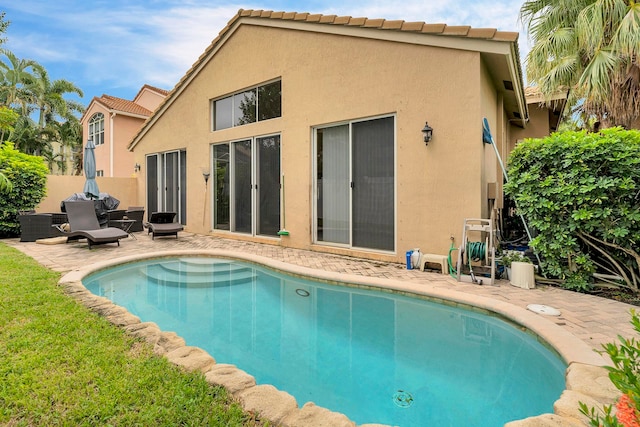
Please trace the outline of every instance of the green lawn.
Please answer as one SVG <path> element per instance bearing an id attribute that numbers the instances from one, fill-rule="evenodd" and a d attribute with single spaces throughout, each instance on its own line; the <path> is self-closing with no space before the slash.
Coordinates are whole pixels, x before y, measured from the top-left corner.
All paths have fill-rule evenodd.
<path id="1" fill-rule="evenodd" d="M 63 294 L 57 283 L 61 274 L 46 269 L 20 252 L 0 242 L 0 425 L 21 426 L 45 425 L 182 426 L 256 426 L 262 425 L 233 402 L 224 389 L 208 385 L 202 374 L 185 373 L 162 358 L 154 355 L 149 345 L 128 336 L 105 320 Z"/>

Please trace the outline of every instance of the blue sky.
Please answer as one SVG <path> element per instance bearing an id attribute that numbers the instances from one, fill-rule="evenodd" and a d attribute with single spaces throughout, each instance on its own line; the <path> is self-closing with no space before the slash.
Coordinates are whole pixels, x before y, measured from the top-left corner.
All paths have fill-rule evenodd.
<path id="1" fill-rule="evenodd" d="M 196 0 L 0 0 L 0 11 L 6 11 L 5 19 L 11 22 L 6 34 L 7 42 L 4 46 L 21 59 L 32 59 L 43 65 L 47 70 L 51 79 L 65 79 L 74 83 L 84 91 L 84 97 L 78 100 L 86 106 L 94 96 L 106 94 L 131 100 L 145 83 L 170 91 L 239 9 L 258 9 L 333 14 L 345 16 L 392 19 L 497 28 L 504 31 L 517 31 L 521 33 L 519 43 L 521 52 L 528 52 L 528 44 L 517 14 L 523 0 L 406 0 L 399 2 L 372 0 L 335 0 L 302 2 L 292 1 L 273 1 L 266 3 L 243 3 Z"/>

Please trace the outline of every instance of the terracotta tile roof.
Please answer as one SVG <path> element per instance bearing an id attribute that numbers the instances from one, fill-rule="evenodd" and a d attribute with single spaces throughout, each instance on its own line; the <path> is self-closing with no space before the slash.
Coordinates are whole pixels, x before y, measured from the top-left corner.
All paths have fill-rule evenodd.
<path id="1" fill-rule="evenodd" d="M 566 100 L 568 96 L 569 91 L 567 87 L 559 87 L 558 90 L 551 94 L 547 94 L 546 97 L 542 92 L 538 86 L 527 86 L 524 90 L 525 97 L 528 99 L 556 100 L 562 99 Z"/>
<path id="2" fill-rule="evenodd" d="M 153 112 L 131 101 L 108 95 L 104 94 L 98 98 L 94 98 L 97 102 L 101 103 L 111 110 L 115 110 L 121 112 L 145 116 L 150 116 Z"/>
<path id="3" fill-rule="evenodd" d="M 507 41 L 517 41 L 519 32 L 511 32 L 499 31 L 493 28 L 474 28 L 467 26 L 448 26 L 444 24 L 426 24 L 422 22 L 408 22 L 400 20 L 371 19 L 364 17 L 356 17 L 289 12 L 279 12 L 260 10 L 246 10 L 240 9 L 236 16 L 230 20 L 227 26 L 219 34 L 223 35 L 236 20 L 243 17 L 289 20 L 336 25 L 357 26 L 368 28 L 373 28 L 404 31 L 428 33 L 471 38 Z"/>
<path id="4" fill-rule="evenodd" d="M 148 84 L 145 84 L 139 91 L 133 99 L 136 100 L 145 89 L 148 89 L 166 97 L 169 93 L 169 91 L 167 90 L 155 87 Z"/>
<path id="5" fill-rule="evenodd" d="M 541 94 L 539 87 L 535 86 L 529 86 L 524 89 L 525 95 L 525 96 L 529 97 L 542 95 Z"/>

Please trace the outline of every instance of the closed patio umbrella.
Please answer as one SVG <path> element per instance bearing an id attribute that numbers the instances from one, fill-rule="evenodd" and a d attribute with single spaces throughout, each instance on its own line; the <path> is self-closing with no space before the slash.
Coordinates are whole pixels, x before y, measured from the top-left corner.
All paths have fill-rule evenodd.
<path id="1" fill-rule="evenodd" d="M 94 150 L 95 146 L 92 139 L 89 139 L 86 144 L 84 152 L 84 172 L 86 179 L 83 192 L 84 192 L 86 196 L 92 199 L 98 199 L 100 195 L 98 186 L 95 180 L 96 174 L 96 163 Z"/>

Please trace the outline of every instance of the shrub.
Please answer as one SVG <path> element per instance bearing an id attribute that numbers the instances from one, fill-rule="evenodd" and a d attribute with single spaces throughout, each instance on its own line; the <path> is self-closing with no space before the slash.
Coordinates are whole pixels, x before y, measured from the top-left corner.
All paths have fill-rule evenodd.
<path id="1" fill-rule="evenodd" d="M 510 268 L 513 262 L 520 262 L 531 263 L 530 259 L 522 253 L 518 251 L 510 250 L 512 251 L 505 251 L 501 258 L 501 264 L 505 267 Z"/>
<path id="2" fill-rule="evenodd" d="M 0 147 L 0 169 L 11 183 L 11 187 L 2 193 L 0 200 L 0 237 L 16 236 L 20 229 L 17 216 L 19 210 L 25 210 L 34 209 L 46 194 L 46 176 L 49 170 L 41 157 L 24 154 L 16 150 L 11 143 L 5 142 Z"/>
<path id="3" fill-rule="evenodd" d="M 614 284 L 638 294 L 640 283 L 640 255 L 637 250 L 640 239 L 640 132 L 611 128 L 598 133 L 572 132 L 556 133 L 546 138 L 525 140 L 514 149 L 509 159 L 509 181 L 505 186 L 505 192 L 514 199 L 518 210 L 537 234 L 530 243 L 543 258 L 542 267 L 548 275 L 563 279 L 566 287 L 584 291 L 590 287 L 591 275 L 596 269 L 619 278 Z"/>
<path id="4" fill-rule="evenodd" d="M 622 394 L 616 405 L 615 416 L 611 405 L 603 407 L 603 415 L 598 414 L 594 408 L 588 408 L 584 403 L 580 402 L 580 411 L 590 419 L 590 425 L 594 427 L 635 427 L 640 426 L 640 342 L 633 338 L 627 339 L 619 336 L 620 344 L 610 343 L 603 345 L 603 353 L 607 353 L 613 362 L 614 367 L 607 367 L 611 381 Z M 636 312 L 632 309 L 631 314 L 632 318 L 631 322 L 636 332 L 640 333 L 640 320 Z"/>

